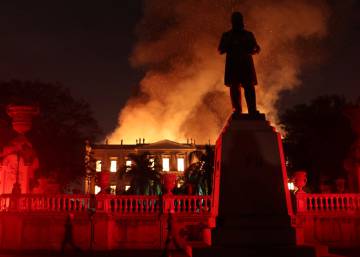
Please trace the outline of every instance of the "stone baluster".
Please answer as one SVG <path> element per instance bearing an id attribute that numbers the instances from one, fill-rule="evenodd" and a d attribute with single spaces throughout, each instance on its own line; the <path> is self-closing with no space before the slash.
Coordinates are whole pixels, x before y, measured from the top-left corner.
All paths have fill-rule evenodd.
<path id="1" fill-rule="evenodd" d="M 155 201 L 156 200 L 153 199 L 149 200 L 149 209 L 152 214 L 155 210 Z"/>
<path id="2" fill-rule="evenodd" d="M 318 204 L 319 211 L 323 211 L 324 210 L 323 205 L 323 201 L 324 199 L 321 195 L 319 198 L 319 206 Z"/>
<path id="3" fill-rule="evenodd" d="M 49 197 L 50 203 L 49 209 L 52 211 L 54 211 L 54 197 Z"/>
<path id="4" fill-rule="evenodd" d="M 140 211 L 140 201 L 142 200 L 138 199 L 134 199 L 135 209 L 135 213 L 141 212 Z"/>
<path id="5" fill-rule="evenodd" d="M 326 196 L 323 198 L 325 199 L 324 204 L 324 209 L 325 211 L 329 211 L 330 207 L 329 206 L 329 198 L 330 197 Z"/>
<path id="6" fill-rule="evenodd" d="M 356 211 L 358 210 L 358 197 L 357 196 L 353 196 L 353 210 Z"/>
<path id="7" fill-rule="evenodd" d="M 122 199 L 114 198 L 114 199 L 114 212 L 118 213 L 122 210 L 120 208 L 121 200 Z"/>
<path id="8" fill-rule="evenodd" d="M 125 201 L 126 207 L 125 208 L 125 212 L 130 212 L 130 202 L 131 200 L 130 199 L 126 199 Z"/>
<path id="9" fill-rule="evenodd" d="M 314 200 L 314 211 L 317 211 L 315 212 L 319 211 L 319 205 L 318 200 L 319 202 L 319 197 L 315 197 Z"/>
<path id="10" fill-rule="evenodd" d="M 331 211 L 335 210 L 334 209 L 334 205 L 333 198 L 334 197 L 330 196 L 328 198 L 328 209 Z"/>
<path id="11" fill-rule="evenodd" d="M 352 210 L 356 211 L 357 209 L 358 211 L 357 204 L 357 198 L 358 197 L 354 196 L 352 198 Z"/>
<path id="12" fill-rule="evenodd" d="M 148 199 L 144 198 L 146 199 L 142 199 L 141 202 L 141 204 L 140 209 L 141 207 L 141 212 L 147 212 L 148 204 Z"/>
<path id="13" fill-rule="evenodd" d="M 348 210 L 352 210 L 353 208 L 352 204 L 353 206 L 353 200 L 352 196 L 348 196 L 350 197 L 347 197 L 347 208 Z"/>
<path id="14" fill-rule="evenodd" d="M 40 206 L 39 201 L 39 197 L 36 197 L 34 200 L 35 209 L 38 210 L 40 209 L 39 204 Z"/>
<path id="15" fill-rule="evenodd" d="M 337 196 L 334 197 L 335 201 L 335 205 L 337 210 L 340 211 L 342 208 L 341 202 L 339 197 Z"/>
<path id="16" fill-rule="evenodd" d="M 119 199 L 118 208 L 118 212 L 121 212 L 119 213 L 123 212 L 123 208 L 124 204 L 123 202 L 123 198 L 121 198 Z"/>
<path id="17" fill-rule="evenodd" d="M 129 211 L 131 214 L 133 211 L 133 200 L 134 199 L 130 198 Z"/>

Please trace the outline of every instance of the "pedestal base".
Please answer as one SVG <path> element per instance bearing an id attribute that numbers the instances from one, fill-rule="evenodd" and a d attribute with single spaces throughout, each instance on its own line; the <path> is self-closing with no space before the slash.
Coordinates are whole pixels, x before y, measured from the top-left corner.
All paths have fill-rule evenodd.
<path id="1" fill-rule="evenodd" d="M 299 249 L 301 255 L 296 255 L 297 250 L 295 232 L 291 225 L 290 215 L 291 209 L 290 195 L 286 188 L 287 178 L 280 135 L 263 119 L 256 120 L 243 117 L 239 119 L 232 119 L 224 129 L 217 142 L 216 149 L 214 185 L 214 207 L 218 206 L 218 215 L 216 228 L 212 232 L 212 248 L 205 250 L 193 250 L 193 256 L 231 256 L 226 253 L 237 253 L 237 256 L 314 256 L 314 250 L 309 248 Z"/>

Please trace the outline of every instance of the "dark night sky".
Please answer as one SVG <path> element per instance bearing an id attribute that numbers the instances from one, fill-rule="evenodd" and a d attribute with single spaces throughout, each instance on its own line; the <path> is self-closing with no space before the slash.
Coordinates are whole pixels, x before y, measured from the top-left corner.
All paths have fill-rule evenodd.
<path id="1" fill-rule="evenodd" d="M 37 79 L 48 82 L 57 81 L 70 88 L 74 95 L 84 99 L 90 103 L 97 119 L 105 132 L 109 132 L 116 126 L 118 113 L 127 100 L 136 90 L 137 85 L 143 75 L 141 71 L 132 69 L 128 63 L 128 59 L 135 41 L 134 29 L 142 14 L 142 0 L 90 1 L 0 1 L 0 80 L 15 79 Z M 330 22 L 331 30 L 330 36 L 322 42 L 318 42 L 319 48 L 324 56 L 322 64 L 307 68 L 302 78 L 304 85 L 296 91 L 284 94 L 285 98 L 280 102 L 283 107 L 308 100 L 314 96 L 329 93 L 338 93 L 353 98 L 359 96 L 360 77 L 359 72 L 360 21 L 359 2 L 352 0 L 339 1 L 333 0 L 331 4 L 333 15 Z"/>

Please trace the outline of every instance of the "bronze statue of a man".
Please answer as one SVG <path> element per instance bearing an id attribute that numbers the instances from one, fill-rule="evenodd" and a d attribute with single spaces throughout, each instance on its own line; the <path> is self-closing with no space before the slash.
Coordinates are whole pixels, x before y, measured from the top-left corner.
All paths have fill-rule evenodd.
<path id="1" fill-rule="evenodd" d="M 218 49 L 221 55 L 222 54 L 226 53 L 225 76 L 225 85 L 230 87 L 230 95 L 235 117 L 242 113 L 241 102 L 241 87 L 245 88 L 244 89 L 246 102 L 248 109 L 250 115 L 257 115 L 260 113 L 257 111 L 256 104 L 255 85 L 257 85 L 257 79 L 254 65 L 252 55 L 260 52 L 260 48 L 252 32 L 248 31 L 244 29 L 243 17 L 240 12 L 234 12 L 231 17 L 232 27 L 230 31 L 223 33 Z"/>

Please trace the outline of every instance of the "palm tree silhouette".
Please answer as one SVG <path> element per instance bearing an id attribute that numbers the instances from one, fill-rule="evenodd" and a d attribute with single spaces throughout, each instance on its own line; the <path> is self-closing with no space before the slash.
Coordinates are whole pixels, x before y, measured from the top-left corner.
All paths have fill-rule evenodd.
<path id="1" fill-rule="evenodd" d="M 120 169 L 119 174 L 122 179 L 125 177 L 130 178 L 130 188 L 127 192 L 128 194 L 147 195 L 161 194 L 161 174 L 162 166 L 157 158 L 151 158 L 149 153 L 146 152 L 141 154 L 130 154 L 128 157 L 131 162 L 131 166 L 125 166 Z"/>

